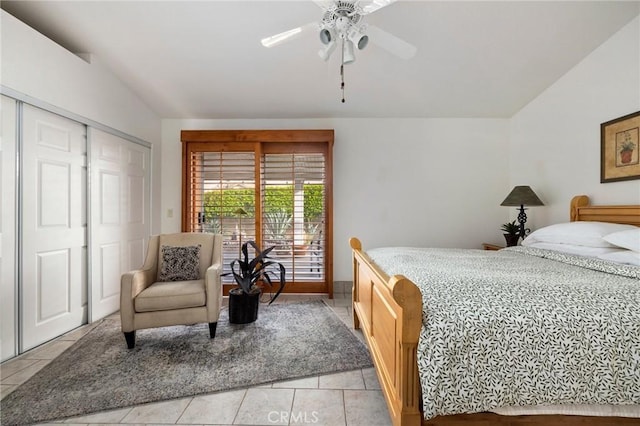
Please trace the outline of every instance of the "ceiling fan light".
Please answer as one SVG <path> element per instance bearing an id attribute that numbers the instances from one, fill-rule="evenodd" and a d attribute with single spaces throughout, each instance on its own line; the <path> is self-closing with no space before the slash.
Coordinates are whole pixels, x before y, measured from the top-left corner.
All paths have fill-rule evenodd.
<path id="1" fill-rule="evenodd" d="M 354 47 L 354 43 L 350 40 L 346 40 L 343 45 L 343 64 L 347 64 L 351 63 L 355 61 Z"/>
<path id="2" fill-rule="evenodd" d="M 325 61 L 327 61 L 335 49 L 336 47 L 336 43 L 335 41 L 331 41 L 323 48 L 318 51 L 319 56 Z"/>
<path id="3" fill-rule="evenodd" d="M 365 33 L 366 26 L 357 27 L 353 26 L 355 27 L 351 28 L 347 35 L 347 39 L 352 41 L 358 50 L 362 50 L 368 45 L 369 37 Z"/>
<path id="4" fill-rule="evenodd" d="M 363 35 L 357 42 L 356 45 L 358 49 L 359 50 L 363 50 L 368 44 L 369 39 L 367 35 Z"/>
<path id="5" fill-rule="evenodd" d="M 330 30 L 326 29 L 322 29 L 319 34 L 321 42 L 326 45 L 327 45 L 333 41 L 333 35 Z"/>

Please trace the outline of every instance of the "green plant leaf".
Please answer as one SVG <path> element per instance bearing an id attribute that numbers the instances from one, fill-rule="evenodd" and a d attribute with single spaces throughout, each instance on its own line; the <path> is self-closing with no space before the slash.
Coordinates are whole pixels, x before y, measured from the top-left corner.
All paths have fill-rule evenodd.
<path id="1" fill-rule="evenodd" d="M 241 247 L 242 259 L 235 259 L 230 262 L 231 272 L 223 274 L 222 276 L 232 274 L 237 284 L 245 294 L 249 294 L 256 285 L 258 281 L 262 280 L 270 288 L 274 286 L 269 274 L 276 274 L 269 268 L 276 267 L 279 269 L 279 287 L 276 292 L 269 300 L 269 304 L 273 303 L 282 292 L 286 283 L 286 269 L 282 264 L 268 257 L 268 255 L 276 246 L 272 246 L 262 251 L 254 241 L 247 241 Z M 248 251 L 249 246 L 253 247 L 256 254 L 253 259 L 249 260 Z"/>

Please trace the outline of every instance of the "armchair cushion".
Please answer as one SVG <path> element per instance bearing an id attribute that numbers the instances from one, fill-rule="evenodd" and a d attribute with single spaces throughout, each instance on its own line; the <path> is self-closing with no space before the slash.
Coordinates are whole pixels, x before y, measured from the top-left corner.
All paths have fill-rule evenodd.
<path id="1" fill-rule="evenodd" d="M 156 282 L 141 292 L 135 299 L 134 303 L 136 312 L 142 312 L 163 311 L 195 307 L 205 306 L 206 302 L 206 296 L 204 280 L 193 280 L 189 281 L 169 282 Z"/>
<path id="2" fill-rule="evenodd" d="M 164 282 L 171 281 L 187 281 L 200 279 L 200 244 L 193 246 L 173 246 L 161 245 L 161 257 L 162 255 L 161 267 L 158 276 L 158 281 Z"/>

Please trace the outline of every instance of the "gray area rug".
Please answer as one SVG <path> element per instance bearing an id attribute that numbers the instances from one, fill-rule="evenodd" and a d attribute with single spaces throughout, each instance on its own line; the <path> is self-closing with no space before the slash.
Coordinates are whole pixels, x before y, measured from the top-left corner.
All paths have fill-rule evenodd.
<path id="1" fill-rule="evenodd" d="M 100 324 L 5 398 L 1 401 L 1 425 L 28 424 L 103 411 L 145 403 L 252 386 L 278 381 L 363 368 L 373 366 L 367 348 L 322 301 L 296 303 L 261 305 L 257 322 L 245 325 L 228 324 L 228 309 L 222 310 L 215 339 L 209 339 L 208 325 L 177 326 L 137 331 L 135 349 L 128 350 L 117 320 L 103 319 Z"/>

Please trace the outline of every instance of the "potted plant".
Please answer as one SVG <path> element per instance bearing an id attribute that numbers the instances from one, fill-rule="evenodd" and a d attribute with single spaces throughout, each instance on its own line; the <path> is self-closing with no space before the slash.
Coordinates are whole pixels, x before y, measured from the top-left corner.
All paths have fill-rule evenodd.
<path id="1" fill-rule="evenodd" d="M 501 229 L 504 233 L 504 237 L 506 241 L 507 247 L 516 246 L 518 242 L 520 235 L 520 226 L 516 224 L 516 220 L 506 223 L 501 226 Z"/>
<path id="2" fill-rule="evenodd" d="M 626 139 L 621 145 L 620 154 L 620 160 L 622 164 L 626 164 L 630 162 L 631 162 L 632 158 L 633 151 L 636 147 L 635 143 L 630 140 Z"/>
<path id="3" fill-rule="evenodd" d="M 231 272 L 224 274 L 233 276 L 238 287 L 229 290 L 229 322 L 236 324 L 244 324 L 254 322 L 257 318 L 260 299 L 263 286 L 273 287 L 272 275 L 278 279 L 279 287 L 275 294 L 271 295 L 268 301 L 269 304 L 273 303 L 283 290 L 286 282 L 285 276 L 286 272 L 285 267 L 280 263 L 273 260 L 268 256 L 275 246 L 269 247 L 262 252 L 254 241 L 247 241 L 241 246 L 242 258 L 235 259 L 230 262 Z M 249 246 L 253 247 L 256 256 L 249 260 Z M 275 272 L 279 270 L 279 277 Z"/>
<path id="4" fill-rule="evenodd" d="M 289 254 L 290 250 L 289 244 L 287 240 L 287 235 L 290 231 L 293 218 L 291 214 L 287 213 L 283 208 L 275 211 L 264 213 L 264 240 L 276 246 L 274 253 L 284 255 Z"/>

